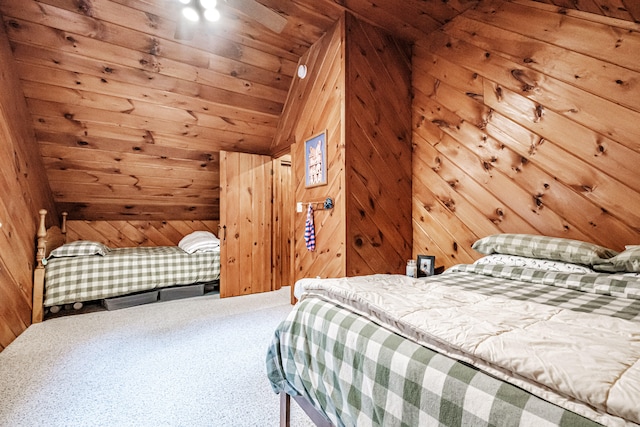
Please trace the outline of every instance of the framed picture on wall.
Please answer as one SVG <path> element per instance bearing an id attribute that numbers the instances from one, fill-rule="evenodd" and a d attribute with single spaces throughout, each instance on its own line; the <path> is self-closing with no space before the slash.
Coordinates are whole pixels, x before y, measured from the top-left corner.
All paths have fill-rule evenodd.
<path id="1" fill-rule="evenodd" d="M 417 259 L 418 277 L 425 277 L 434 275 L 435 256 L 422 255 L 418 255 Z"/>
<path id="2" fill-rule="evenodd" d="M 327 177 L 326 150 L 327 146 L 326 141 L 327 132 L 325 131 L 305 141 L 305 188 L 313 187 L 327 184 Z"/>

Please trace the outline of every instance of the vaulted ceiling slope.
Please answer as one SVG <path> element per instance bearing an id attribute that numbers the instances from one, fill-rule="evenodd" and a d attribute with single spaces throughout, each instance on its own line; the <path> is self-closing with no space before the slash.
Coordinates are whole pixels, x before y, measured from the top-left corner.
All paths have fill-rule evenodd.
<path id="1" fill-rule="evenodd" d="M 475 4 L 478 0 L 421 1 L 417 0 L 257 0 L 287 20 L 280 34 L 265 27 L 247 9 L 254 0 L 219 0 L 220 22 L 191 30 L 192 38 L 183 39 L 178 0 L 0 0 L 0 9 L 53 194 L 59 211 L 68 211 L 70 219 L 218 219 L 219 204 L 219 150 L 271 154 L 271 145 L 300 56 L 347 10 L 366 21 L 383 27 L 398 37 L 412 41 L 426 36 Z M 550 7 L 571 5 L 584 11 L 634 21 L 640 20 L 640 8 L 636 0 L 587 0 L 577 3 L 564 0 L 546 0 Z"/>

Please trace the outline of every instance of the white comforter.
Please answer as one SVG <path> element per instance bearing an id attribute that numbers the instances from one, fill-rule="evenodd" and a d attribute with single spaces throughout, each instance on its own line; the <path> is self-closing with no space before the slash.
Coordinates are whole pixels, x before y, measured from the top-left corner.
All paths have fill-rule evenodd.
<path id="1" fill-rule="evenodd" d="M 335 279 L 307 280 L 304 284 L 305 292 L 302 299 L 312 294 L 350 307 L 375 320 L 383 321 L 393 330 L 447 355 L 470 363 L 558 405 L 606 425 L 632 425 L 640 422 L 640 323 L 601 315 L 585 313 L 530 302 L 509 300 L 457 290 L 454 294 L 449 288 L 435 282 L 394 275 L 377 275 L 373 276 Z"/>

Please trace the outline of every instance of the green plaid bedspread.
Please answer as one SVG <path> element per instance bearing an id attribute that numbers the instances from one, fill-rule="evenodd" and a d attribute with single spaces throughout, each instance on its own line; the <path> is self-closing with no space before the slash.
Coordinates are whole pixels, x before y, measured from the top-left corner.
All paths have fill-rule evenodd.
<path id="1" fill-rule="evenodd" d="M 104 256 L 100 255 L 54 258 L 48 260 L 45 270 L 45 295 L 44 306 L 50 306 L 101 299 L 169 286 L 208 282 L 219 279 L 220 273 L 220 252 L 200 252 L 188 254 L 178 247 L 162 247 L 117 248 L 112 250 Z"/>
<path id="2" fill-rule="evenodd" d="M 530 268 L 499 265 L 484 265 L 460 264 L 433 279 L 450 287 L 476 292 L 486 295 L 498 295 L 515 300 L 528 301 L 579 311 L 622 318 L 627 320 L 640 321 L 640 275 L 633 274 L 592 273 L 588 274 L 557 272 Z"/>
<path id="3" fill-rule="evenodd" d="M 536 397 L 519 388 L 499 380 L 469 365 L 454 360 L 404 338 L 346 309 L 316 298 L 304 299 L 277 330 L 267 356 L 267 373 L 274 391 L 304 396 L 336 426 L 597 426 L 598 424 Z"/>
<path id="4" fill-rule="evenodd" d="M 267 354 L 267 372 L 274 391 L 304 396 L 336 426 L 426 426 L 431 425 L 466 426 L 590 426 L 599 424 L 537 397 L 463 362 L 459 362 L 402 337 L 348 309 L 315 297 L 309 297 L 302 300 L 277 330 Z M 492 265 L 461 265 L 451 269 L 444 274 L 423 280 L 435 280 L 453 288 L 533 302 L 640 322 L 640 279 L 637 275 L 587 274 L 559 273 L 519 267 Z"/>

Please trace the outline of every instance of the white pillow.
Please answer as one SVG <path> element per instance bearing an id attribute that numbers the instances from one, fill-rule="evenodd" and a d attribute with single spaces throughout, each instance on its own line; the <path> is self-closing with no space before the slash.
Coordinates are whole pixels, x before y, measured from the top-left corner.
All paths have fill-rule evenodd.
<path id="1" fill-rule="evenodd" d="M 540 269 L 544 270 L 553 271 L 575 273 L 594 273 L 594 270 L 586 266 L 566 262 L 543 259 L 525 257 L 512 255 L 496 254 L 488 255 L 475 261 L 474 264 L 480 264 L 501 265 Z"/>
<path id="2" fill-rule="evenodd" d="M 197 252 L 210 252 L 219 250 L 220 242 L 218 238 L 213 233 L 206 231 L 194 231 L 181 239 L 178 245 L 181 249 L 190 254 Z"/>

